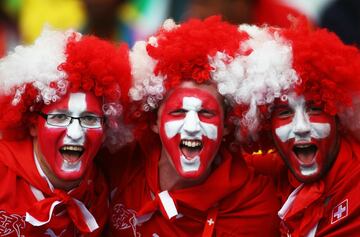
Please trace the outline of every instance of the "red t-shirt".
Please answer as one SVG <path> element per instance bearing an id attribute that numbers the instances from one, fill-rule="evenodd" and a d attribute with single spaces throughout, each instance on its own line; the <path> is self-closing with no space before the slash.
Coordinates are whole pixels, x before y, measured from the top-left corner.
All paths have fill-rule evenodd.
<path id="1" fill-rule="evenodd" d="M 11 142 L 0 140 L 0 236 L 58 236 L 67 237 L 80 236 L 81 232 L 88 236 L 99 236 L 102 229 L 105 224 L 108 206 L 107 203 L 107 186 L 102 175 L 91 166 L 84 179 L 78 187 L 68 192 L 52 188 L 37 166 L 34 157 L 32 141 L 29 139 L 23 141 Z"/>
<path id="2" fill-rule="evenodd" d="M 342 138 L 339 153 L 333 165 L 328 173 L 319 181 L 308 184 L 300 184 L 294 177 L 285 167 L 281 171 L 278 159 L 276 162 L 275 154 L 269 154 L 262 157 L 261 156 L 247 157 L 247 162 L 259 171 L 257 172 L 271 174 L 270 170 L 276 170 L 279 172 L 274 176 L 279 195 L 284 205 L 279 214 L 282 218 L 281 227 L 282 235 L 295 237 L 302 236 L 339 236 L 360 236 L 360 167 L 359 158 L 360 146 L 358 142 L 350 137 Z M 264 165 L 259 165 L 263 161 L 267 164 L 268 170 L 264 170 Z"/>
<path id="3" fill-rule="evenodd" d="M 275 195 L 275 190 L 267 178 L 254 175 L 252 171 L 248 169 L 241 158 L 233 158 L 231 154 L 224 149 L 219 152 L 219 157 L 215 159 L 212 173 L 202 184 L 184 189 L 172 191 L 161 191 L 158 184 L 158 162 L 161 150 L 161 144 L 157 137 L 150 137 L 140 145 L 133 145 L 125 151 L 121 151 L 117 157 L 112 157 L 113 162 L 117 158 L 118 165 L 109 165 L 110 169 L 112 188 L 110 227 L 113 236 L 278 236 L 278 222 L 277 211 L 280 205 Z M 172 212 L 178 213 L 171 218 Z M 117 167 L 121 167 L 120 173 Z"/>

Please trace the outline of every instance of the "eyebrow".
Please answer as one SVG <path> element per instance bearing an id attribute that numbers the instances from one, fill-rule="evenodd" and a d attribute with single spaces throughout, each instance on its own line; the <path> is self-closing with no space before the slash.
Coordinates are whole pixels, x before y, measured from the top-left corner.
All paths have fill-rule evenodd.
<path id="1" fill-rule="evenodd" d="M 55 113 L 59 113 L 68 114 L 69 111 L 66 109 L 57 109 L 50 111 L 49 114 Z"/>
<path id="2" fill-rule="evenodd" d="M 72 112 L 67 110 L 68 109 L 58 109 L 51 111 L 47 114 L 59 114 L 72 115 Z M 98 112 L 94 111 L 84 111 L 80 113 L 80 116 L 87 115 L 101 116 Z"/>
<path id="3" fill-rule="evenodd" d="M 274 105 L 273 109 L 280 109 L 285 108 L 289 108 L 291 107 L 287 104 L 278 104 Z"/>
<path id="4" fill-rule="evenodd" d="M 83 111 L 85 112 L 81 112 L 80 115 L 89 115 L 100 116 L 102 116 L 98 114 L 100 113 L 93 111 Z"/>

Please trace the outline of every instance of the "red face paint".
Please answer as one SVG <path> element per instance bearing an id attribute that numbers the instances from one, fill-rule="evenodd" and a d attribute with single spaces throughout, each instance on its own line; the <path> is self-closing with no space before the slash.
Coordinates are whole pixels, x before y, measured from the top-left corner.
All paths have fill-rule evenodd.
<path id="1" fill-rule="evenodd" d="M 81 178 L 87 169 L 92 163 L 92 161 L 101 145 L 103 137 L 103 128 L 85 128 L 80 125 L 79 120 L 75 119 L 66 127 L 59 127 L 48 124 L 45 119 L 39 116 L 37 122 L 37 132 L 38 148 L 39 152 L 38 159 L 43 159 L 51 172 L 58 178 L 62 180 L 76 180 Z M 88 92 L 84 93 L 70 93 L 58 102 L 46 106 L 41 110 L 45 114 L 64 114 L 76 117 L 91 115 L 102 117 L 103 113 L 101 109 L 101 101 L 93 93 Z"/>
<path id="2" fill-rule="evenodd" d="M 159 132 L 162 143 L 172 162 L 179 175 L 185 178 L 199 178 L 209 168 L 219 148 L 223 134 L 223 122 L 224 114 L 219 99 L 206 90 L 198 88 L 180 88 L 175 89 L 168 98 L 165 99 L 159 110 L 160 126 Z"/>
<path id="3" fill-rule="evenodd" d="M 327 172 L 336 156 L 338 151 L 338 136 L 335 116 L 332 116 L 324 112 L 321 107 L 315 105 L 309 101 L 305 101 L 303 96 L 298 97 L 291 93 L 286 102 L 277 101 L 272 116 L 272 133 L 275 143 L 280 154 L 289 168 L 297 179 L 302 182 L 311 182 L 318 179 Z"/>

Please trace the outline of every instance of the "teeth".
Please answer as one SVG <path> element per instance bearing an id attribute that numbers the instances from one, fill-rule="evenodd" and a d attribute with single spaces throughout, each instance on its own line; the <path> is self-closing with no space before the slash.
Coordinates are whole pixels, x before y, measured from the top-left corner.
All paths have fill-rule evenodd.
<path id="1" fill-rule="evenodd" d="M 187 140 L 183 140 L 182 143 L 182 145 L 189 147 L 197 147 L 201 146 L 201 141 L 195 141 Z"/>
<path id="2" fill-rule="evenodd" d="M 78 146 L 68 146 L 70 145 L 62 147 L 62 150 L 65 151 L 81 151 L 84 149 L 82 147 Z"/>
<path id="3" fill-rule="evenodd" d="M 296 147 L 301 148 L 307 148 L 311 146 L 310 144 L 302 144 L 304 145 L 298 144 L 300 145 L 296 145 Z"/>

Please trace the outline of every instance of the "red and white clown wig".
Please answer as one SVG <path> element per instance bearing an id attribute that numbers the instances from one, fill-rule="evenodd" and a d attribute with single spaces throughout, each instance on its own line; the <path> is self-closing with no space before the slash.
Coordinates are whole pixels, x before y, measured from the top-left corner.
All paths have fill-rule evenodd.
<path id="1" fill-rule="evenodd" d="M 0 129 L 3 139 L 22 139 L 29 135 L 29 122 L 33 121 L 35 112 L 39 111 L 43 105 L 48 105 L 59 100 L 68 93 L 77 91 L 92 92 L 98 97 L 102 98 L 106 124 L 111 129 L 107 129 L 107 145 L 111 147 L 124 144 L 130 140 L 132 135 L 121 121 L 122 115 L 131 79 L 127 45 L 120 45 L 118 48 L 109 43 L 92 36 L 83 36 L 79 33 L 72 31 L 63 32 L 45 29 L 32 46 L 17 46 L 14 51 L 0 61 Z"/>
<path id="2" fill-rule="evenodd" d="M 358 102 L 360 89 L 360 53 L 356 47 L 344 45 L 337 36 L 324 29 L 312 29 L 307 23 L 300 21 L 292 27 L 287 29 L 274 28 L 266 26 L 262 27 L 247 25 L 240 25 L 239 30 L 247 33 L 249 37 L 242 45 L 240 50 L 249 54 L 241 55 L 233 60 L 227 67 L 236 68 L 242 74 L 226 74 L 227 77 L 236 76 L 238 82 L 234 92 L 236 101 L 243 105 L 243 112 L 239 116 L 242 132 L 238 134 L 243 141 L 248 137 L 261 142 L 265 149 L 270 147 L 271 142 L 266 135 L 269 130 L 269 117 L 276 99 L 286 101 L 289 94 L 294 93 L 314 102 L 323 108 L 325 112 L 331 115 L 337 115 L 340 119 L 340 123 L 347 131 L 360 129 Z"/>
<path id="3" fill-rule="evenodd" d="M 234 90 L 238 82 L 236 78 L 231 77 L 230 73 L 243 73 L 234 68 L 228 69 L 228 63 L 235 59 L 239 53 L 239 49 L 241 42 L 247 39 L 247 34 L 239 31 L 236 26 L 223 21 L 217 15 L 204 20 L 192 19 L 179 25 L 175 24 L 171 19 L 166 20 L 156 35 L 149 38 L 147 42 L 143 41 L 137 42 L 130 53 L 130 60 L 132 67 L 133 85 L 129 92 L 130 98 L 137 104 L 137 108 L 132 112 L 132 118 L 145 122 L 154 120 L 155 113 L 151 112 L 157 109 L 160 104 L 169 90 L 178 86 L 183 82 L 190 81 L 200 84 L 212 83 L 216 86 L 217 90 L 224 98 L 228 108 L 225 119 L 230 124 L 235 125 L 231 119 L 231 115 L 237 106 Z"/>

